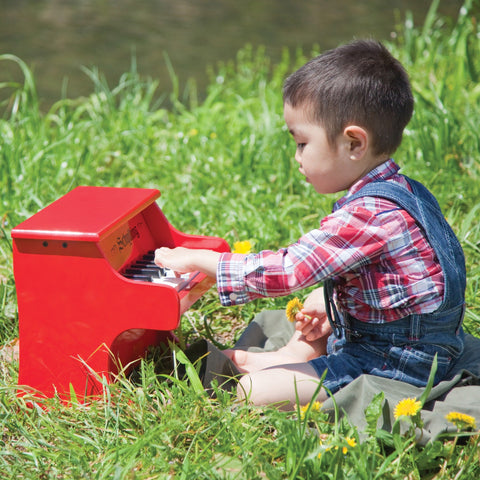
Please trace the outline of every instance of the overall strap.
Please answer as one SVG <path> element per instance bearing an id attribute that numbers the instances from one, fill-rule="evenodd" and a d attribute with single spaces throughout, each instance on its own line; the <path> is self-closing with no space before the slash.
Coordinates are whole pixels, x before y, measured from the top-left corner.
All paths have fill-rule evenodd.
<path id="1" fill-rule="evenodd" d="M 324 281 L 323 288 L 324 300 L 327 317 L 331 327 L 334 334 L 337 338 L 341 338 L 344 326 L 340 320 L 337 309 L 333 300 L 334 281 L 330 278 L 329 278 Z"/>

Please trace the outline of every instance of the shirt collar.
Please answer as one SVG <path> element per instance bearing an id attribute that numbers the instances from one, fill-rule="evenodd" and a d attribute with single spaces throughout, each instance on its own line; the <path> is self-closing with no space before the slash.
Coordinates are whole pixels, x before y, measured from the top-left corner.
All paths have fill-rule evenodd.
<path id="1" fill-rule="evenodd" d="M 385 180 L 389 179 L 398 173 L 400 167 L 396 164 L 392 158 L 391 158 L 374 168 L 363 177 L 352 185 L 348 191 L 346 195 L 339 199 L 334 205 L 334 211 L 341 207 L 346 201 L 349 197 L 356 193 L 367 184 L 377 180 Z"/>

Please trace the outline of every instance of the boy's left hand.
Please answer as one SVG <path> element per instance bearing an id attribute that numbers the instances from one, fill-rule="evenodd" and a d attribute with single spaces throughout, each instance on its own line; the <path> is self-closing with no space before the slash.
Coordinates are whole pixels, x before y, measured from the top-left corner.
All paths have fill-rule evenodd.
<path id="1" fill-rule="evenodd" d="M 323 288 L 319 288 L 312 291 L 309 296 L 305 299 L 304 305 L 300 312 L 296 316 L 296 322 L 295 326 L 296 330 L 300 331 L 307 341 L 313 341 L 330 334 L 331 332 L 331 328 L 326 315 L 323 292 Z"/>
<path id="2" fill-rule="evenodd" d="M 161 247 L 155 251 L 155 262 L 158 266 L 168 268 L 180 274 L 193 272 L 198 270 L 205 274 L 214 278 L 216 277 L 216 268 L 220 254 L 214 251 L 201 249 L 193 249 L 182 247 L 171 248 L 165 247 Z"/>
<path id="3" fill-rule="evenodd" d="M 188 273 L 195 270 L 192 260 L 192 254 L 193 250 L 182 247 L 171 248 L 161 247 L 155 251 L 155 264 L 161 267 L 168 268 L 178 273 Z"/>

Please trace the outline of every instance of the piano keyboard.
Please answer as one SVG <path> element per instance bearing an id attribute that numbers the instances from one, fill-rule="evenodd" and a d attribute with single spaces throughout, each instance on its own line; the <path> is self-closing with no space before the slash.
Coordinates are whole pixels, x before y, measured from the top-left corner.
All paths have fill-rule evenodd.
<path id="1" fill-rule="evenodd" d="M 134 280 L 156 283 L 157 284 L 169 285 L 180 291 L 188 286 L 191 280 L 195 277 L 197 273 L 191 274 L 189 273 L 178 275 L 172 270 L 167 268 L 163 268 L 156 265 L 154 261 L 155 254 L 154 251 L 150 251 L 138 259 L 132 264 L 126 268 L 122 274 L 125 277 Z"/>

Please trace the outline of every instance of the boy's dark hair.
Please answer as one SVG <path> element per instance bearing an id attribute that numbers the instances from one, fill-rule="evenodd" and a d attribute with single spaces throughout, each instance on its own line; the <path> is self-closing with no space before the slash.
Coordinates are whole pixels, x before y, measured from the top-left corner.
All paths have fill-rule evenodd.
<path id="1" fill-rule="evenodd" d="M 401 143 L 402 134 L 412 115 L 414 102 L 407 73 L 399 61 L 395 59 L 381 43 L 369 39 L 351 43 L 326 52 L 309 61 L 287 79 L 284 85 L 283 96 L 284 102 L 295 108 L 300 107 L 306 108 L 310 119 L 319 124 L 325 129 L 329 143 L 333 146 L 337 137 L 347 125 L 355 124 L 366 129 L 372 135 L 373 151 L 376 155 L 393 153 Z"/>

